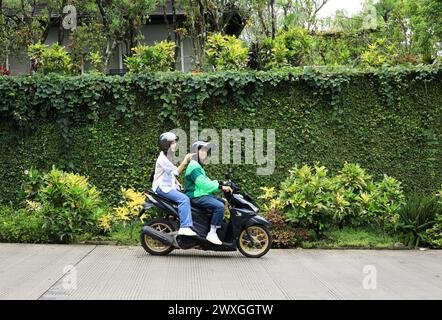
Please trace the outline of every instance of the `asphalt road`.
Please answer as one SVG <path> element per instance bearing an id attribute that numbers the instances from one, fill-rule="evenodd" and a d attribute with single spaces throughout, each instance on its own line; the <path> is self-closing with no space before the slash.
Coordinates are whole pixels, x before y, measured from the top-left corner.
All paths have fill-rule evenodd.
<path id="1" fill-rule="evenodd" d="M 201 299 L 241 300 L 248 299 L 442 299 L 442 251 L 374 250 L 272 250 L 265 256 L 259 259 L 248 259 L 237 253 L 218 253 L 193 250 L 187 251 L 175 251 L 165 257 L 150 256 L 140 247 L 80 245 L 56 245 L 0 244 L 0 299 L 176 299 L 180 300 Z"/>

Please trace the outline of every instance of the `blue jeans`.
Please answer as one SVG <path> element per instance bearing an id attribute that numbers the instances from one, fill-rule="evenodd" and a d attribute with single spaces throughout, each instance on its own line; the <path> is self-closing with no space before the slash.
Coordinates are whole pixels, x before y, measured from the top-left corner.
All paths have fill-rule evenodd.
<path id="1" fill-rule="evenodd" d="M 173 189 L 166 193 L 162 191 L 159 186 L 156 191 L 158 194 L 178 203 L 178 211 L 180 219 L 180 227 L 191 227 L 193 224 L 191 211 L 190 200 L 188 196 L 180 192 L 175 189 Z"/>
<path id="2" fill-rule="evenodd" d="M 195 198 L 194 199 L 193 197 L 192 202 L 201 207 L 203 207 L 209 209 L 213 214 L 212 213 L 211 225 L 218 226 L 220 226 L 224 216 L 224 210 L 225 204 L 224 200 L 220 198 L 213 195 L 207 195 Z"/>

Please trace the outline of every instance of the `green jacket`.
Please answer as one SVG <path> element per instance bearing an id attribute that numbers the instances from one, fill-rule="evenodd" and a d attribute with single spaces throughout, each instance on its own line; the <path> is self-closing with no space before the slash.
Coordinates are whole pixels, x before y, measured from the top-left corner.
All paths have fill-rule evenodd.
<path id="1" fill-rule="evenodd" d="M 205 171 L 201 165 L 195 160 L 191 160 L 187 167 L 185 174 L 185 186 L 184 184 L 185 194 L 190 198 L 194 198 L 203 196 L 211 194 L 219 190 L 219 182 L 216 180 L 212 180 L 207 177 Z"/>

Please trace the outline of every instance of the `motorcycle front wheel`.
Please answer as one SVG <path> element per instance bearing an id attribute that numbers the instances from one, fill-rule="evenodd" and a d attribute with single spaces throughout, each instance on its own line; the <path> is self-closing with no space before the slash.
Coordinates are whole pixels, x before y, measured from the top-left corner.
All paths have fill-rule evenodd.
<path id="1" fill-rule="evenodd" d="M 142 246 L 146 251 L 152 255 L 166 255 L 173 251 L 175 247 L 166 245 L 159 241 L 152 238 L 144 232 L 141 232 L 141 242 Z M 175 231 L 173 224 L 168 221 L 164 219 L 155 219 L 150 221 L 145 225 L 152 227 L 152 228 L 161 232 L 168 233 Z"/>
<path id="2" fill-rule="evenodd" d="M 251 258 L 258 258 L 263 256 L 270 250 L 272 242 L 272 237 L 269 231 L 265 226 L 259 225 L 254 225 L 247 228 L 243 229 L 237 241 L 237 246 L 240 252 L 245 256 Z"/>

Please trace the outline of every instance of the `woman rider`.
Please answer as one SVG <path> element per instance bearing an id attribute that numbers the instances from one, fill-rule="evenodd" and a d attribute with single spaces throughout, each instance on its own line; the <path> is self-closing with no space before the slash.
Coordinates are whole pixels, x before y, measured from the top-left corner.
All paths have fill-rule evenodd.
<path id="1" fill-rule="evenodd" d="M 177 190 L 181 185 L 176 178 L 182 171 L 193 155 L 194 154 L 187 154 L 181 164 L 177 168 L 174 164 L 174 153 L 177 149 L 176 136 L 173 132 L 168 132 L 161 134 L 159 141 L 160 153 L 156 161 L 155 172 L 152 186 L 152 190 L 160 195 L 178 203 L 178 211 L 180 219 L 180 228 L 178 232 L 179 235 L 194 236 L 197 234 L 191 229 L 193 225 L 190 202 L 189 197 Z"/>

